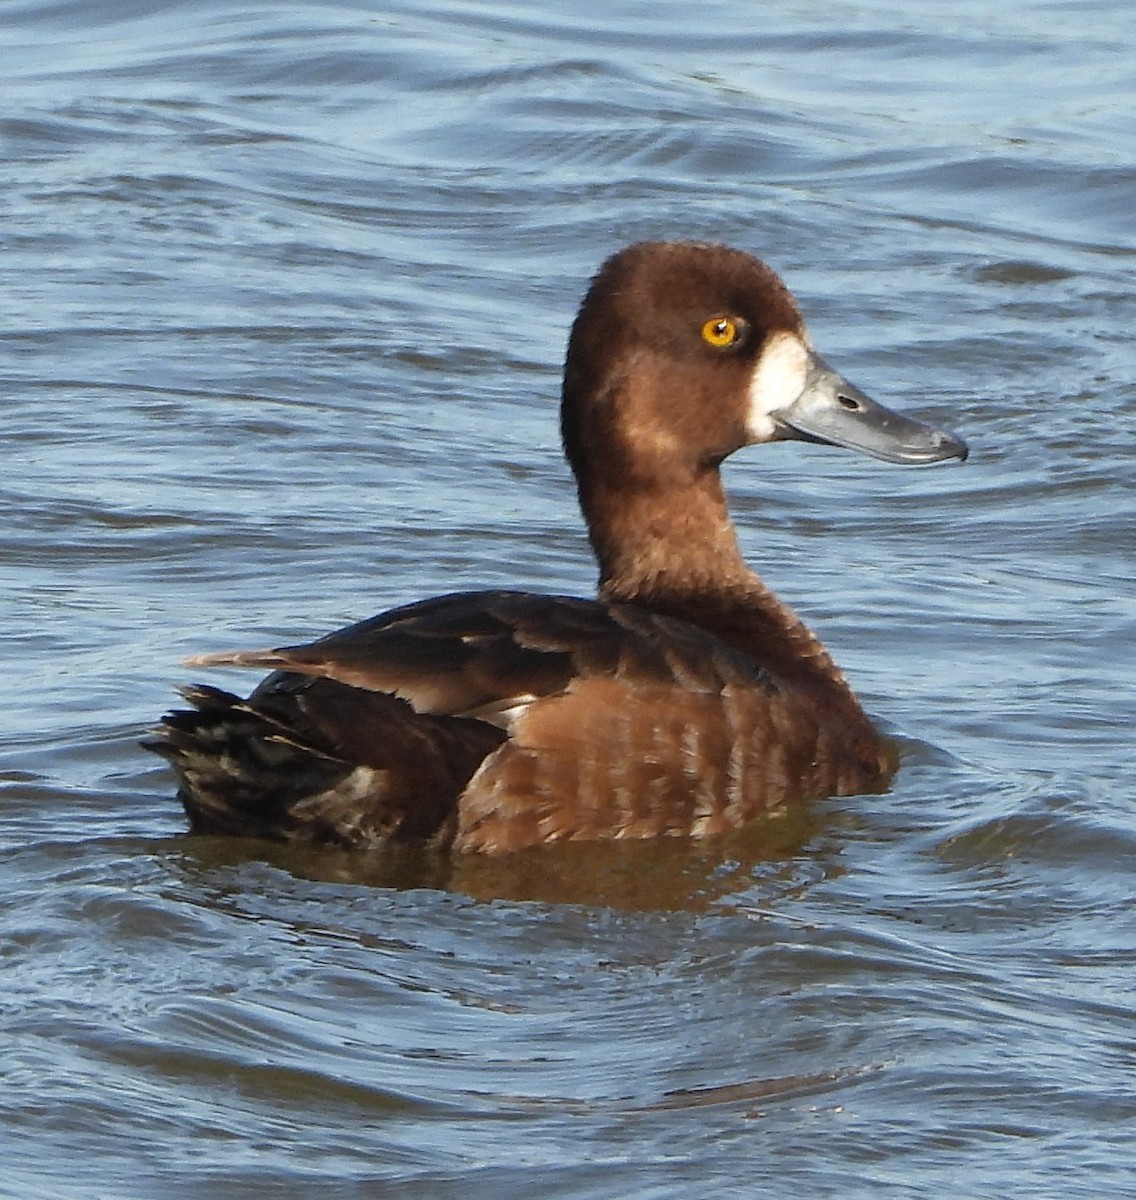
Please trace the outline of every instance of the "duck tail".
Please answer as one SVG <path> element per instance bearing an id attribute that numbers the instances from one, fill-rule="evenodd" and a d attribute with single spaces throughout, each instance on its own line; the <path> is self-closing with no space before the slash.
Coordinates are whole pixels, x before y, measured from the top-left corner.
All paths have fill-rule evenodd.
<path id="1" fill-rule="evenodd" d="M 170 762 L 178 782 L 178 796 L 186 811 L 192 832 L 287 839 L 299 828 L 291 810 L 307 797 L 332 790 L 350 773 L 352 765 L 297 737 L 278 720 L 231 693 L 203 684 L 178 689 L 191 708 L 172 710 L 140 745 Z"/>
<path id="2" fill-rule="evenodd" d="M 258 690 L 249 700 L 201 683 L 180 690 L 191 707 L 168 712 L 142 746 L 169 761 L 192 832 L 331 844 L 354 848 L 376 848 L 393 841 L 442 846 L 453 840 L 459 795 L 481 762 L 504 739 L 502 732 L 477 720 L 419 714 L 398 697 L 351 688 L 327 679 L 284 678 L 289 686 Z M 352 728 L 321 728 L 321 718 L 346 706 L 354 721 Z"/>

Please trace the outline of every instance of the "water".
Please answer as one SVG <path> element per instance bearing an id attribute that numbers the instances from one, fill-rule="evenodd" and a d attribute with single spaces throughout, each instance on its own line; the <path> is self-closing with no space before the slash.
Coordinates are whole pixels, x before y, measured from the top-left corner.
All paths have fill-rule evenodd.
<path id="1" fill-rule="evenodd" d="M 531 0 L 247 5 L 8 2 L 0 15 L 4 179 L 0 303 L 4 416 L 0 846 L 0 1192 L 14 1197 L 543 1196 L 1091 1197 L 1136 1193 L 1132 775 L 1136 612 L 1132 570 L 1136 393 L 1134 30 L 1124 3 L 862 3 L 542 5 Z M 902 742 L 905 766 L 888 796 L 834 801 L 724 843 L 553 850 L 431 877 L 416 865 L 185 837 L 167 773 L 135 740 L 171 699 L 185 653 L 303 638 L 397 603 L 457 586 L 519 586 L 587 594 L 594 577 L 556 437 L 555 395 L 566 330 L 587 277 L 612 248 L 648 235 L 722 239 L 765 255 L 799 292 L 821 351 L 869 392 L 967 436 L 968 465 L 909 473 L 802 445 L 743 453 L 727 472 L 746 555 L 818 628 L 871 710 Z"/>

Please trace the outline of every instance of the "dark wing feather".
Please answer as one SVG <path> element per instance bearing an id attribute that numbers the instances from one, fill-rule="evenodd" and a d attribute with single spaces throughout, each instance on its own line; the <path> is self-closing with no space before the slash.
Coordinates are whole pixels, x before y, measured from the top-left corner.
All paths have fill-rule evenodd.
<path id="1" fill-rule="evenodd" d="M 617 677 L 630 683 L 673 684 L 686 690 L 719 692 L 727 682 L 772 683 L 758 668 L 711 636 L 694 627 L 632 606 L 515 592 L 459 593 L 410 605 L 343 629 L 308 645 L 203 656 L 189 661 L 194 665 L 275 668 L 249 700 L 260 703 L 288 684 L 288 675 L 323 677 L 361 690 L 400 696 L 419 713 L 476 717 L 508 729 L 516 715 L 535 699 L 563 693 L 571 682 L 592 677 Z"/>

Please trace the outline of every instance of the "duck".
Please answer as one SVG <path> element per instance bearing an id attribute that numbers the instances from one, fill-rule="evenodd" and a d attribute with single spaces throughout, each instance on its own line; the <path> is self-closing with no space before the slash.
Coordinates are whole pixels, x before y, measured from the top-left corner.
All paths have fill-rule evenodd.
<path id="1" fill-rule="evenodd" d="M 204 683 L 180 689 L 188 706 L 167 713 L 144 745 L 171 763 L 191 831 L 369 850 L 403 843 L 458 854 L 499 855 L 562 841 L 712 836 L 815 799 L 882 792 L 891 782 L 897 758 L 817 636 L 751 569 L 740 552 L 720 473 L 722 462 L 741 448 L 793 440 L 838 447 L 904 466 L 967 459 L 967 446 L 958 436 L 881 406 L 830 367 L 814 348 L 796 300 L 771 266 L 741 250 L 713 243 L 646 241 L 613 253 L 592 279 L 570 330 L 561 395 L 561 435 L 599 571 L 597 593 L 588 598 L 515 590 L 468 591 L 412 602 L 301 645 L 202 654 L 184 661 L 193 668 L 253 668 L 270 672 L 246 698 Z"/>

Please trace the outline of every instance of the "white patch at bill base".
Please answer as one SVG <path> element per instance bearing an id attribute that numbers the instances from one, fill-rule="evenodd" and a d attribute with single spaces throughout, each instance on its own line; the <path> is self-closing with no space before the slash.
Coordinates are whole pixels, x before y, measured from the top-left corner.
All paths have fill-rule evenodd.
<path id="1" fill-rule="evenodd" d="M 755 366 L 751 379 L 746 427 L 751 444 L 774 440 L 777 426 L 772 415 L 789 407 L 799 398 L 806 386 L 809 366 L 809 352 L 807 342 L 797 333 L 783 331 L 772 334 Z"/>

